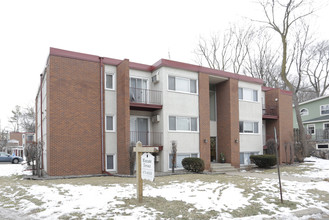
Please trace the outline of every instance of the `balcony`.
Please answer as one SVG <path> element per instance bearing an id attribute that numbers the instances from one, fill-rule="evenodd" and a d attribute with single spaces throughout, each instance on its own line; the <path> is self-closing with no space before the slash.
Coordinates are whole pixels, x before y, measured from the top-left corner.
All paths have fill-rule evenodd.
<path id="1" fill-rule="evenodd" d="M 161 91 L 145 89 L 130 87 L 130 110 L 134 110 L 155 111 L 156 110 L 162 109 L 162 93 Z"/>
<path id="2" fill-rule="evenodd" d="M 279 118 L 278 115 L 277 111 L 277 107 L 276 106 L 272 106 L 268 105 L 267 106 L 263 106 L 263 119 L 275 120 Z"/>
<path id="3" fill-rule="evenodd" d="M 134 131 L 130 131 L 130 144 L 131 146 L 135 146 L 138 141 L 141 141 L 143 145 L 143 146 L 148 147 L 152 146 L 153 147 L 159 147 L 159 150 L 162 150 L 163 145 L 162 142 L 162 132 L 144 132 Z"/>

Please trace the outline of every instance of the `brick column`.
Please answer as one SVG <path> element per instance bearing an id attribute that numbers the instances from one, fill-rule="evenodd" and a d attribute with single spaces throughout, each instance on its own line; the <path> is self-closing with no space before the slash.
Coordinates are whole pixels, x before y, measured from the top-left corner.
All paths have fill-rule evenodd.
<path id="1" fill-rule="evenodd" d="M 226 161 L 237 168 L 240 167 L 240 148 L 239 141 L 237 144 L 235 140 L 239 140 L 239 112 L 238 89 L 238 80 L 234 79 L 230 79 L 226 81 L 218 84 L 216 88 L 217 110 L 217 128 L 218 146 L 217 157 L 218 159 L 221 152 L 225 155 Z"/>
<path id="2" fill-rule="evenodd" d="M 117 164 L 118 168 L 117 169 L 119 174 L 130 174 L 129 164 L 130 158 L 129 153 L 130 131 L 130 116 L 129 83 L 129 60 L 126 59 L 120 63 L 117 67 Z"/>
<path id="3" fill-rule="evenodd" d="M 200 158 L 204 160 L 205 165 L 205 169 L 208 170 L 210 169 L 210 124 L 209 93 L 209 78 L 208 74 L 200 73 L 199 74 L 199 82 L 198 80 L 199 86 L 199 126 L 200 138 L 199 142 L 200 152 Z"/>

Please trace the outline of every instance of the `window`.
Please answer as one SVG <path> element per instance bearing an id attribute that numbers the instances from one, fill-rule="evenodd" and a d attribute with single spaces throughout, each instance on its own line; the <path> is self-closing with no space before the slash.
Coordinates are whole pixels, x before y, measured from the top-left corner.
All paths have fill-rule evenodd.
<path id="1" fill-rule="evenodd" d="M 252 155 L 257 155 L 260 153 L 258 152 L 241 152 L 240 155 L 240 164 L 247 165 L 251 164 L 250 157 Z"/>
<path id="2" fill-rule="evenodd" d="M 242 133 L 254 133 L 258 134 L 259 132 L 259 128 L 258 124 L 260 123 L 257 122 L 241 121 L 239 123 L 239 132 Z"/>
<path id="3" fill-rule="evenodd" d="M 186 153 L 188 154 L 176 154 L 176 163 L 174 167 L 177 169 L 183 169 L 182 162 L 182 161 L 184 158 L 193 157 L 198 157 L 198 154 L 196 153 L 190 153 L 192 154 Z M 172 164 L 173 154 L 169 154 L 169 168 L 172 169 Z"/>
<path id="4" fill-rule="evenodd" d="M 33 141 L 33 135 L 28 135 L 27 137 L 27 141 Z"/>
<path id="5" fill-rule="evenodd" d="M 315 125 L 314 124 L 311 124 L 307 125 L 307 128 L 308 134 L 313 135 L 315 134 Z"/>
<path id="6" fill-rule="evenodd" d="M 329 123 L 323 123 L 323 129 L 325 130 L 329 130 Z"/>
<path id="7" fill-rule="evenodd" d="M 115 156 L 113 154 L 109 154 L 108 156 L 107 154 L 106 161 L 106 169 L 109 170 L 115 170 L 115 166 L 113 165 L 115 165 L 115 161 L 113 160 L 115 160 Z"/>
<path id="8" fill-rule="evenodd" d="M 258 91 L 256 90 L 245 88 L 239 88 L 238 93 L 239 91 L 239 100 L 250 101 L 258 102 Z"/>
<path id="9" fill-rule="evenodd" d="M 114 131 L 114 116 L 108 116 L 110 115 L 106 116 L 106 121 L 105 128 L 106 126 L 106 131 Z"/>
<path id="10" fill-rule="evenodd" d="M 173 91 L 177 91 L 191 93 L 197 93 L 197 80 L 196 80 L 185 78 L 178 77 L 168 76 L 168 89 Z"/>
<path id="11" fill-rule="evenodd" d="M 308 109 L 304 108 L 300 110 L 301 117 L 302 116 L 309 115 L 309 113 Z"/>
<path id="12" fill-rule="evenodd" d="M 321 115 L 325 115 L 329 114 L 329 104 L 325 105 L 321 105 L 320 108 L 320 113 Z"/>
<path id="13" fill-rule="evenodd" d="M 216 121 L 216 95 L 214 91 L 210 91 L 209 95 L 210 109 L 210 120 L 212 121 Z"/>
<path id="14" fill-rule="evenodd" d="M 169 130 L 174 131 L 198 131 L 198 127 L 197 118 L 193 117 L 183 117 L 169 116 Z"/>
<path id="15" fill-rule="evenodd" d="M 327 143 L 318 143 L 320 144 L 316 144 L 316 148 L 319 149 L 325 149 L 325 150 L 329 149 L 329 144 Z"/>
<path id="16" fill-rule="evenodd" d="M 114 74 L 112 73 L 106 73 L 106 77 L 105 82 L 106 86 L 104 87 L 107 89 L 114 90 Z"/>

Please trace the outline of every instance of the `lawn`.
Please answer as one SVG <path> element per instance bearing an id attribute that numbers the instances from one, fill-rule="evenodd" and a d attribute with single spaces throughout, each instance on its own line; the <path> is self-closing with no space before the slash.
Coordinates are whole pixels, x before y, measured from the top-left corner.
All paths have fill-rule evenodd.
<path id="1" fill-rule="evenodd" d="M 107 177 L 98 177 L 51 180 L 27 180 L 23 179 L 25 165 L 0 164 L 0 207 L 19 213 L 29 218 L 41 219 L 45 218 L 50 219 L 223 219 L 242 218 L 250 219 L 271 217 L 278 218 L 292 218 L 291 211 L 314 207 L 321 209 L 325 214 L 329 215 L 329 190 L 328 173 L 329 161 L 318 160 L 306 164 L 281 167 L 285 175 L 297 175 L 294 181 L 282 180 L 284 204 L 280 203 L 279 197 L 278 182 L 276 178 L 262 178 L 262 174 L 275 173 L 275 169 L 258 171 L 259 177 L 251 177 L 247 174 L 254 171 L 243 172 L 239 175 L 217 175 L 191 174 L 157 177 L 154 182 L 144 181 L 144 196 L 143 203 L 137 203 L 135 178 Z M 297 181 L 304 176 L 308 176 L 313 171 L 320 174 L 312 181 Z"/>

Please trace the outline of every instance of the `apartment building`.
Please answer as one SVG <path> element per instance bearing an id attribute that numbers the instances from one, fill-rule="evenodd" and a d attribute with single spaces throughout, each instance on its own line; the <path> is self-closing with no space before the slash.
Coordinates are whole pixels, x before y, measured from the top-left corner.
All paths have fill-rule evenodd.
<path id="1" fill-rule="evenodd" d="M 280 146 L 292 141 L 292 97 L 290 92 L 264 87 L 262 80 L 190 64 L 163 59 L 152 65 L 148 65 L 131 62 L 127 59 L 121 60 L 51 48 L 44 73 L 40 77 L 40 85 L 36 99 L 36 131 L 37 141 L 44 141 L 43 170 L 52 176 L 96 174 L 107 172 L 130 174 L 131 150 L 138 140 L 146 147 L 158 147 L 159 151 L 155 156 L 155 171 L 165 172 L 172 169 L 172 146 L 177 145 L 177 155 L 175 169 L 182 169 L 181 160 L 186 157 L 199 157 L 203 159 L 207 170 L 211 169 L 211 164 L 219 161 L 219 154 L 224 153 L 227 162 L 236 167 L 249 163 L 249 154 L 262 154 L 266 140 L 274 137 L 274 127 L 276 127 Z M 284 152 L 280 149 L 280 162 L 285 162 Z"/>

